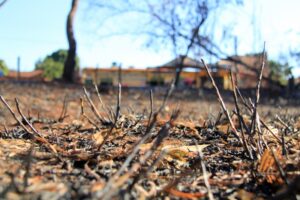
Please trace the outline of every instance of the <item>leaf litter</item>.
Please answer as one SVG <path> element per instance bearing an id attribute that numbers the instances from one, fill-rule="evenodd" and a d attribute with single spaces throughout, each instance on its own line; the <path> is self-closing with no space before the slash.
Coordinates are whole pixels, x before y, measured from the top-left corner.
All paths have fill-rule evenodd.
<path id="1" fill-rule="evenodd" d="M 238 99 L 239 113 L 233 104 L 231 111 L 227 110 L 229 117 L 221 111 L 220 117 L 205 120 L 204 116 L 182 117 L 188 106 L 180 107 L 176 106 L 176 93 L 172 96 L 172 87 L 158 95 L 165 96 L 156 101 L 152 95 L 149 102 L 140 96 L 132 101 L 130 91 L 123 91 L 122 98 L 125 103 L 121 102 L 121 88 L 113 95 L 101 95 L 92 88 L 84 91 L 72 86 L 61 88 L 51 85 L 37 85 L 21 86 L 14 83 L 1 84 L 0 141 L 0 197 L 8 199 L 147 199 L 164 199 L 169 197 L 175 199 L 291 199 L 299 197 L 300 155 L 299 134 L 300 115 L 289 115 L 280 113 L 276 116 L 260 116 L 252 130 L 254 108 L 250 102 Z M 131 111 L 125 107 L 131 103 L 132 107 L 139 105 Z M 28 95 L 21 91 L 28 90 Z M 19 100 L 13 100 L 17 95 Z M 257 109 L 256 116 L 261 111 Z M 109 101 L 111 105 L 103 103 Z M 60 94 L 69 94 L 61 97 Z M 7 106 L 11 107 L 11 113 Z"/>

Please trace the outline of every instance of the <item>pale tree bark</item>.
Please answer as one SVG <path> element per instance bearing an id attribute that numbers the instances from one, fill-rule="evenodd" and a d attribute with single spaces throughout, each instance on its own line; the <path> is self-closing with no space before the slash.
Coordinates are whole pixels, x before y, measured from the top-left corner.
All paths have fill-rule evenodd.
<path id="1" fill-rule="evenodd" d="M 71 9 L 68 15 L 67 20 L 66 28 L 67 36 L 68 41 L 69 45 L 68 55 L 64 65 L 63 79 L 66 81 L 70 82 L 74 82 L 74 74 L 76 63 L 75 59 L 76 57 L 76 40 L 75 40 L 73 24 L 74 24 L 74 19 L 78 6 L 79 0 L 72 0 L 72 4 Z"/>

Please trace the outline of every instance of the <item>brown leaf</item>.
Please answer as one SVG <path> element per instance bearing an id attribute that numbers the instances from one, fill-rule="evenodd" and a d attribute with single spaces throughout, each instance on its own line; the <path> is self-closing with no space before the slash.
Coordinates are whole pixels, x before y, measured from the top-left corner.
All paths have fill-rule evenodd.
<path id="1" fill-rule="evenodd" d="M 164 158 L 169 161 L 176 161 L 178 169 L 180 166 L 184 166 L 188 159 L 189 158 L 194 156 L 198 154 L 198 151 L 200 151 L 210 145 L 206 144 L 202 144 L 204 145 L 200 145 L 182 146 L 178 146 L 168 145 L 162 148 L 163 152 L 164 150 L 166 154 Z"/>
<path id="2" fill-rule="evenodd" d="M 224 125 L 218 125 L 217 128 L 218 130 L 224 133 L 228 133 L 228 132 L 230 129 L 230 124 L 226 124 Z"/>
<path id="3" fill-rule="evenodd" d="M 103 189 L 105 185 L 103 182 L 96 182 L 92 184 L 91 188 L 91 192 L 96 192 Z"/>
<path id="4" fill-rule="evenodd" d="M 30 186 L 26 188 L 26 192 L 33 192 L 35 193 L 48 191 L 49 192 L 55 192 L 60 194 L 61 195 L 62 195 L 67 192 L 67 187 L 62 183 L 49 182 L 47 183 L 42 183 L 31 185 Z"/>
<path id="5" fill-rule="evenodd" d="M 96 145 L 101 145 L 104 139 L 102 133 L 103 132 L 98 132 L 94 134 L 93 135 L 92 137 Z"/>
<path id="6" fill-rule="evenodd" d="M 272 184 L 273 183 L 283 184 L 283 180 L 276 174 L 279 174 L 278 168 L 276 165 L 274 157 L 269 149 L 265 149 L 265 150 L 260 160 L 259 166 L 258 167 L 258 171 L 266 175 L 265 177 L 267 182 Z M 275 152 L 278 159 L 282 160 L 282 157 L 279 150 L 278 150 Z"/>
<path id="7" fill-rule="evenodd" d="M 183 192 L 170 188 L 172 189 L 168 189 L 167 192 L 174 196 L 186 199 L 195 199 L 203 197 L 205 197 L 207 193 L 198 192 L 196 193 L 191 193 Z"/>

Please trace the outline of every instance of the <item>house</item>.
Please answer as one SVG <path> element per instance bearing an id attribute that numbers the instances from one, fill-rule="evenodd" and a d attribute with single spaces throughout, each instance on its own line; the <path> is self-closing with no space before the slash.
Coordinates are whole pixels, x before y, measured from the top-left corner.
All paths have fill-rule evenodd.
<path id="1" fill-rule="evenodd" d="M 262 63 L 262 55 L 260 54 L 254 54 L 252 55 L 238 56 L 234 56 L 228 57 L 217 62 L 217 66 L 222 66 L 232 70 L 237 78 L 238 87 L 242 89 L 251 89 L 256 88 L 259 73 Z M 265 66 L 263 73 L 263 77 L 267 77 L 268 78 L 270 74 L 270 70 L 267 62 L 266 61 Z M 263 79 L 262 81 L 261 88 L 262 88 L 266 89 L 270 87 L 270 83 L 267 80 Z"/>
<path id="2" fill-rule="evenodd" d="M 202 63 L 199 61 L 186 56 L 180 56 L 162 65 L 145 69 L 138 69 L 132 68 L 123 69 L 113 66 L 110 68 L 85 68 L 82 72 L 82 83 L 94 83 L 98 85 L 109 85 L 116 86 L 120 81 L 123 86 L 134 87 L 143 87 L 149 85 L 162 85 L 169 84 L 175 77 L 177 71 L 181 70 L 179 81 L 179 85 L 183 87 L 204 88 L 212 88 L 212 84 Z M 242 89 L 252 89 L 256 87 L 259 72 L 262 62 L 261 54 L 253 54 L 255 55 L 238 56 L 234 56 L 223 59 L 214 64 L 209 64 L 208 66 L 215 81 L 219 89 L 230 90 L 232 89 L 230 74 L 232 70 L 232 74 L 237 78 L 238 86 Z M 263 74 L 264 77 L 269 77 L 270 71 L 267 62 Z M 261 88 L 269 88 L 269 82 L 263 79 Z"/>
<path id="3" fill-rule="evenodd" d="M 87 84 L 107 85 L 116 86 L 120 81 L 123 86 L 134 87 L 140 87 L 170 84 L 174 79 L 177 70 L 179 70 L 181 64 L 183 69 L 180 74 L 180 78 L 179 85 L 185 87 L 189 87 L 198 88 L 202 87 L 207 88 L 212 88 L 212 86 L 203 65 L 200 61 L 187 57 L 182 60 L 181 61 L 182 57 L 178 57 L 162 65 L 155 67 L 150 67 L 146 69 L 125 68 L 123 69 L 113 66 L 110 68 L 93 68 L 89 67 L 82 70 L 82 83 Z M 212 70 L 212 74 L 215 79 L 216 84 L 218 85 L 220 89 L 231 89 L 230 74 L 229 70 L 225 67 L 221 66 L 211 65 L 210 66 Z"/>
<path id="4" fill-rule="evenodd" d="M 199 61 L 186 56 L 180 56 L 167 63 L 158 67 L 160 69 L 167 69 L 172 71 L 173 79 L 175 73 L 181 68 L 183 69 L 180 75 L 180 85 L 191 86 L 191 85 L 197 88 L 212 88 L 212 85 L 210 81 L 206 71 L 202 63 Z M 215 65 L 209 64 L 209 68 L 211 69 L 211 73 L 217 85 L 221 89 L 230 89 L 232 88 L 230 80 L 230 71 L 227 66 L 219 65 Z"/>
<path id="5" fill-rule="evenodd" d="M 117 86 L 120 81 L 124 87 L 139 87 L 146 86 L 147 82 L 147 71 L 144 69 L 136 69 L 132 68 L 126 69 L 122 69 L 118 67 L 104 68 L 90 68 L 92 67 L 83 69 L 82 74 L 82 83 L 87 84 L 108 85 Z M 118 75 L 121 74 L 121 76 Z"/>
<path id="6" fill-rule="evenodd" d="M 43 72 L 43 70 L 36 70 L 29 72 L 25 72 L 9 71 L 7 75 L 2 77 L 0 77 L 0 80 L 11 80 L 28 81 L 44 81 Z"/>

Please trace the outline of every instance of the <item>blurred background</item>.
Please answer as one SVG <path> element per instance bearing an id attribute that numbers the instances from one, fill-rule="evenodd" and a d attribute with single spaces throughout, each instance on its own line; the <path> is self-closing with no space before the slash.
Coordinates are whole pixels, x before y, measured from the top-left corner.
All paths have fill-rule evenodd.
<path id="1" fill-rule="evenodd" d="M 73 35 L 76 42 L 76 68 L 83 84 L 91 79 L 97 79 L 95 73 L 105 74 L 114 73 L 107 69 L 122 68 L 126 74 L 126 69 L 159 69 L 160 72 L 172 68 L 177 73 L 182 71 L 199 73 L 202 64 L 197 62 L 202 58 L 218 71 L 220 67 L 234 69 L 238 73 L 245 70 L 239 69 L 238 62 L 258 70 L 264 43 L 266 43 L 267 72 L 264 77 L 276 82 L 285 87 L 291 80 L 296 87 L 300 74 L 299 60 L 300 56 L 300 33 L 299 14 L 300 2 L 296 0 L 281 1 L 277 0 L 246 1 L 240 0 L 160 0 L 118 0 L 114 1 L 94 0 L 78 0 L 72 21 Z M 67 18 L 74 0 L 46 0 L 42 1 L 36 0 L 19 1 L 9 0 L 2 0 L 0 10 L 0 56 L 3 76 L 11 70 L 11 76 L 18 76 L 17 72 L 26 72 L 38 70 L 50 80 L 62 77 L 69 46 L 66 31 Z M 197 83 L 198 78 L 192 81 L 194 85 L 204 85 L 203 75 Z M 187 82 L 197 75 L 191 74 L 183 77 L 182 81 Z M 148 74 L 145 83 L 151 81 Z M 91 80 L 99 84 L 102 80 Z M 226 88 L 224 78 L 221 84 Z M 90 69 L 98 70 L 93 74 Z M 249 61 L 254 57 L 259 60 Z M 161 79 L 168 79 L 163 74 Z M 32 76 L 38 74 L 28 74 Z"/>

